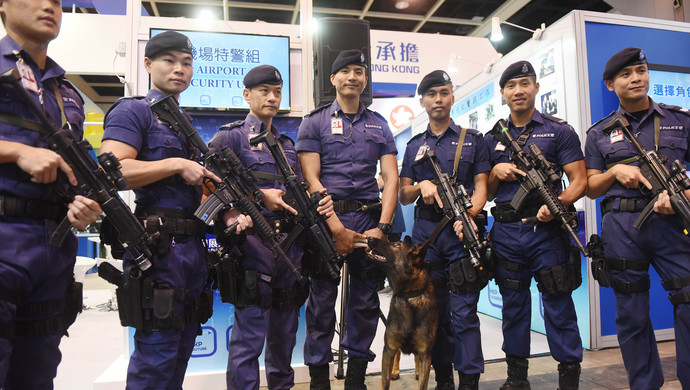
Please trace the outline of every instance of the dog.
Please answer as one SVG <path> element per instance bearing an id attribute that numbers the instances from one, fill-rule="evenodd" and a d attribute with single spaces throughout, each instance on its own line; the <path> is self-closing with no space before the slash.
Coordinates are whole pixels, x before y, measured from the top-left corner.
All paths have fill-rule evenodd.
<path id="1" fill-rule="evenodd" d="M 427 271 L 424 259 L 429 243 L 413 245 L 408 241 L 400 242 L 390 242 L 369 236 L 367 243 L 370 250 L 366 255 L 370 260 L 384 269 L 393 292 L 386 327 L 382 360 L 382 389 L 389 390 L 395 357 L 401 351 L 406 354 L 414 353 L 415 358 L 419 360 L 419 390 L 427 389 L 431 365 L 431 352 L 435 341 L 438 322 L 438 309 L 431 277 Z"/>

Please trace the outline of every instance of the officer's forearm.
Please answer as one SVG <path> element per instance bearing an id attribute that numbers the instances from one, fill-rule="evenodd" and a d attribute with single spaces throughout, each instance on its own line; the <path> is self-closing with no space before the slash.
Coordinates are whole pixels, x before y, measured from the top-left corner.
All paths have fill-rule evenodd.
<path id="1" fill-rule="evenodd" d="M 391 223 L 398 199 L 398 180 L 397 159 L 394 154 L 387 154 L 381 157 L 381 174 L 384 184 L 384 189 L 382 193 L 382 211 L 379 223 Z"/>
<path id="2" fill-rule="evenodd" d="M 158 181 L 174 175 L 178 173 L 178 166 L 175 162 L 178 158 L 171 158 L 155 161 L 144 161 L 132 159 L 124 159 L 120 160 L 122 174 L 127 180 L 129 184 L 128 189 L 135 189 Z"/>
<path id="3" fill-rule="evenodd" d="M 595 199 L 605 194 L 607 191 L 616 180 L 615 176 L 612 172 L 612 170 L 607 170 L 605 173 L 600 170 L 592 169 L 587 169 L 588 181 L 588 186 L 586 194 L 590 199 Z"/>
<path id="4" fill-rule="evenodd" d="M 16 142 L 10 141 L 0 141 L 0 163 L 15 163 L 24 149 L 32 147 L 31 146 Z"/>
<path id="5" fill-rule="evenodd" d="M 398 200 L 402 205 L 406 205 L 411 203 L 415 201 L 421 194 L 421 190 L 418 184 L 413 184 L 412 179 L 405 177 L 401 177 L 399 187 L 399 195 Z"/>
<path id="6" fill-rule="evenodd" d="M 559 196 L 559 197 L 565 206 L 571 205 L 585 194 L 587 187 L 587 175 L 584 160 L 580 160 L 564 165 L 563 169 L 569 180 L 569 185 Z"/>
<path id="7" fill-rule="evenodd" d="M 493 169 L 492 170 L 489 174 L 487 186 L 487 199 L 491 199 L 491 200 L 495 199 L 501 181 L 500 180 L 496 174 Z"/>
<path id="8" fill-rule="evenodd" d="M 469 211 L 474 217 L 483 210 L 487 200 L 487 189 L 488 173 L 482 173 L 475 175 L 474 180 L 474 191 L 471 197 L 471 199 L 473 206 Z"/>

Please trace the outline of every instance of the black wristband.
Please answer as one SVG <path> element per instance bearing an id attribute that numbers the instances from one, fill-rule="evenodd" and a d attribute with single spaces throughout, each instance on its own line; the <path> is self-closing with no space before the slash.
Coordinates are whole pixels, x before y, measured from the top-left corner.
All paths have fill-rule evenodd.
<path id="1" fill-rule="evenodd" d="M 392 229 L 392 224 L 388 223 L 379 223 L 377 226 L 377 228 L 381 230 L 383 233 L 387 235 L 391 233 Z"/>

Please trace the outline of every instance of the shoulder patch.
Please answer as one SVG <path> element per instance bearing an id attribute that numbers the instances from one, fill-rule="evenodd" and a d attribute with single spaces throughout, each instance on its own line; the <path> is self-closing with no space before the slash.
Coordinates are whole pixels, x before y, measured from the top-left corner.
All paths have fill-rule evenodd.
<path id="1" fill-rule="evenodd" d="M 284 138 L 290 141 L 291 142 L 293 147 L 295 146 L 295 141 L 290 137 L 284 134 L 281 134 L 281 138 Z"/>
<path id="2" fill-rule="evenodd" d="M 323 110 L 327 107 L 331 105 L 333 103 L 330 103 L 323 105 L 316 108 L 304 116 L 307 117 L 308 117 Z"/>
<path id="3" fill-rule="evenodd" d="M 670 105 L 663 103 L 659 103 L 659 106 L 663 108 L 682 113 L 686 115 L 690 115 L 690 110 L 684 107 L 674 105 Z"/>
<path id="4" fill-rule="evenodd" d="M 591 125 L 590 128 L 585 132 L 587 133 L 594 127 L 605 120 L 611 117 L 616 111 L 616 109 L 609 114 Z"/>
<path id="5" fill-rule="evenodd" d="M 549 115 L 543 114 L 542 115 L 545 119 L 546 117 L 546 119 L 559 124 L 563 124 L 567 123 L 565 120 L 560 118 Z"/>
<path id="6" fill-rule="evenodd" d="M 231 130 L 238 127 L 242 126 L 244 124 L 244 120 L 241 120 L 237 121 L 220 126 L 219 131 L 226 131 Z"/>

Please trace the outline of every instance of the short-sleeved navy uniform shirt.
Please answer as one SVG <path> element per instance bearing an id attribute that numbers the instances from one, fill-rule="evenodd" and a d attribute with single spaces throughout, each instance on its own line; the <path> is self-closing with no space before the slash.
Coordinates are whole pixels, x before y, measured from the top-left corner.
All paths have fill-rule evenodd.
<path id="1" fill-rule="evenodd" d="M 137 150 L 137 160 L 146 161 L 156 161 L 171 158 L 183 158 L 188 159 L 193 155 L 198 157 L 198 150 L 192 147 L 183 134 L 176 135 L 168 125 L 159 122 L 151 110 L 150 105 L 165 97 L 161 92 L 151 89 L 145 98 L 122 98 L 114 104 L 106 115 L 104 122 L 104 133 L 103 140 L 112 140 L 121 142 L 131 146 Z M 169 181 L 152 183 L 134 190 L 136 197 L 135 201 L 137 205 L 148 207 L 158 207 L 182 210 L 192 214 L 200 204 L 202 191 L 201 186 L 190 186 L 180 180 L 173 184 Z"/>
<path id="2" fill-rule="evenodd" d="M 690 161 L 690 114 L 687 109 L 655 102 L 650 99 L 650 107 L 641 117 L 633 115 L 621 107 L 596 123 L 588 130 L 585 147 L 585 161 L 588 169 L 594 169 L 605 171 L 608 165 L 639 155 L 631 144 L 620 132 L 614 131 L 607 134 L 603 132 L 604 126 L 619 115 L 624 115 L 632 127 L 632 131 L 646 150 L 656 150 L 654 143 L 654 116 L 659 116 L 660 132 L 658 154 L 668 157 L 667 168 L 675 159 L 681 162 Z M 606 192 L 606 197 L 639 198 L 645 196 L 637 189 L 629 189 L 616 180 Z M 639 162 L 634 162 L 629 165 L 639 166 Z"/>
<path id="3" fill-rule="evenodd" d="M 379 190 L 376 178 L 377 162 L 385 154 L 398 154 L 392 133 L 383 117 L 360 104 L 360 108 L 352 120 L 344 114 L 336 99 L 333 103 L 317 108 L 303 118 L 298 134 L 296 148 L 298 152 L 312 152 L 319 153 L 321 162 L 320 181 L 334 199 L 361 200 L 378 199 Z M 342 129 L 334 129 L 334 123 L 342 119 Z"/>
<path id="4" fill-rule="evenodd" d="M 584 159 L 579 138 L 573 128 L 564 121 L 557 118 L 542 114 L 535 109 L 530 123 L 522 129 L 517 129 L 509 118 L 508 123 L 509 130 L 516 139 L 530 127 L 534 128 L 523 149 L 529 154 L 529 144 L 534 143 L 539 147 L 548 161 L 552 163 L 557 174 L 562 174 L 562 166 Z M 486 135 L 486 140 L 489 147 L 492 166 L 501 163 L 511 163 L 509 148 L 501 144 L 491 132 Z M 496 203 L 510 202 L 519 188 L 519 181 L 507 182 L 502 181 L 496 195 Z M 562 192 L 562 186 L 559 182 L 553 186 L 554 193 L 558 195 Z M 538 194 L 532 194 L 528 201 L 538 201 Z"/>
<path id="5" fill-rule="evenodd" d="M 62 97 L 65 115 L 76 138 L 81 139 L 83 135 L 84 112 L 82 100 L 77 91 L 64 79 L 65 70 L 48 57 L 43 73 L 27 53 L 10 36 L 5 36 L 0 42 L 0 71 L 4 72 L 12 68 L 18 68 L 18 61 L 31 68 L 34 75 L 43 75 L 35 80 L 37 91 L 25 88 L 30 97 L 42 108 L 44 113 L 57 128 L 62 128 L 62 114 L 56 98 L 55 89 L 58 88 Z M 0 193 L 17 197 L 32 199 L 40 199 L 55 203 L 67 201 L 68 182 L 65 175 L 60 173 L 57 182 L 45 184 L 31 182 L 28 174 L 20 169 L 17 164 L 0 164 Z M 0 122 L 0 140 L 16 142 L 36 147 L 49 148 L 41 133 Z M 9 84 L 0 84 L 0 112 L 34 121 L 38 121 L 25 104 L 18 100 L 16 93 Z"/>
<path id="6" fill-rule="evenodd" d="M 427 125 L 427 130 L 412 137 L 408 143 L 403 160 L 400 176 L 410 178 L 416 183 L 425 180 L 435 181 L 436 177 L 430 163 L 426 162 L 416 163 L 418 152 L 423 145 L 427 145 L 429 149 L 434 151 L 438 159 L 441 171 L 450 175 L 453 171 L 455 158 L 461 129 L 451 120 L 448 129 L 440 135 L 435 135 Z M 474 176 L 491 170 L 489 159 L 489 150 L 483 135 L 475 129 L 467 129 L 455 178 L 457 184 L 462 184 L 470 195 L 474 192 Z M 417 208 L 433 208 L 433 205 L 426 205 L 420 197 L 417 201 Z"/>

